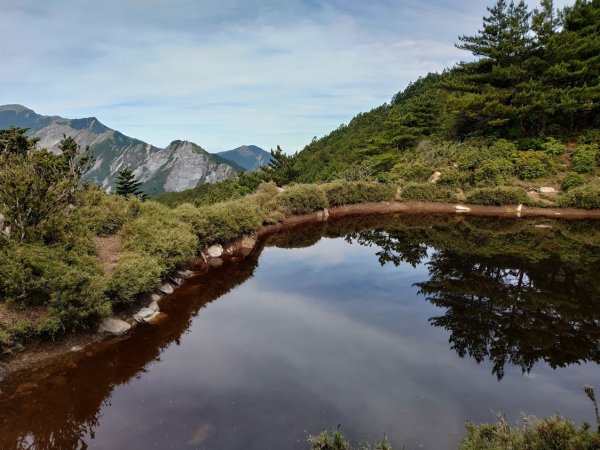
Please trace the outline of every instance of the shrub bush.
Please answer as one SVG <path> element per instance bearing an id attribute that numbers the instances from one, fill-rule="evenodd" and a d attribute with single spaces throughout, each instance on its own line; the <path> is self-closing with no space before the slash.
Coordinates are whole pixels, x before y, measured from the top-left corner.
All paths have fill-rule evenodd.
<path id="1" fill-rule="evenodd" d="M 38 331 L 48 335 L 53 335 L 65 330 L 70 330 L 84 325 L 93 317 L 98 317 L 110 312 L 110 306 L 103 294 L 102 283 L 102 272 L 98 260 L 94 256 L 68 251 L 62 246 L 47 246 L 40 243 L 6 247 L 1 251 L 6 258 L 0 268 L 0 299 L 21 307 L 38 305 L 48 307 L 49 317 Z"/>
<path id="2" fill-rule="evenodd" d="M 260 227 L 264 219 L 264 215 L 258 204 L 247 198 L 246 199 L 226 202 L 200 208 L 187 204 L 181 205 L 174 210 L 175 214 L 182 220 L 190 225 L 200 240 L 201 244 L 208 244 L 216 242 L 223 243 L 238 237 L 244 233 L 255 230 Z"/>
<path id="3" fill-rule="evenodd" d="M 566 150 L 566 146 L 559 141 L 553 138 L 548 138 L 545 143 L 542 144 L 542 149 L 549 155 L 553 156 L 557 156 L 563 154 Z"/>
<path id="4" fill-rule="evenodd" d="M 453 191 L 446 187 L 430 183 L 409 183 L 402 188 L 401 198 L 404 200 L 417 200 L 437 202 L 450 202 L 455 199 L 455 195 Z"/>
<path id="5" fill-rule="evenodd" d="M 76 207 L 73 211 L 73 219 L 80 222 L 87 228 L 100 236 L 106 236 L 114 234 L 118 232 L 126 221 L 134 218 L 140 213 L 141 203 L 138 197 L 127 198 L 115 195 L 108 195 L 101 190 L 96 188 L 89 188 L 77 192 L 75 202 Z"/>
<path id="6" fill-rule="evenodd" d="M 434 171 L 429 167 L 417 162 L 408 163 L 404 162 L 396 164 L 391 170 L 390 173 L 393 179 L 409 181 L 422 182 L 427 181 Z"/>
<path id="7" fill-rule="evenodd" d="M 321 188 L 324 192 L 327 198 L 328 204 L 332 206 L 365 202 L 390 201 L 394 199 L 396 188 L 394 184 L 361 181 L 357 182 L 351 182 L 343 180 L 337 180 L 327 184 L 321 185 Z"/>
<path id="8" fill-rule="evenodd" d="M 437 184 L 445 186 L 453 187 L 460 186 L 468 181 L 469 177 L 469 174 L 457 170 L 453 168 L 443 170 Z"/>
<path id="9" fill-rule="evenodd" d="M 596 169 L 596 160 L 599 151 L 597 144 L 579 144 L 572 156 L 572 170 L 581 174 L 594 174 Z"/>
<path id="10" fill-rule="evenodd" d="M 596 209 L 600 208 L 600 183 L 596 182 L 597 183 L 591 183 L 578 187 L 573 188 L 561 196 L 559 200 L 559 205 L 566 207 L 574 207 L 586 209 Z"/>
<path id="11" fill-rule="evenodd" d="M 573 188 L 581 186 L 586 184 L 586 180 L 584 176 L 575 172 L 571 172 L 565 176 L 561 182 L 561 189 L 565 192 Z"/>
<path id="12" fill-rule="evenodd" d="M 522 179 L 533 179 L 554 174 L 556 171 L 556 167 L 552 158 L 543 151 L 522 151 L 516 153 L 514 157 L 514 162 L 518 176 Z"/>
<path id="13" fill-rule="evenodd" d="M 497 158 L 508 158 L 518 150 L 517 146 L 514 142 L 508 141 L 504 139 L 500 139 L 493 144 L 490 148 L 490 156 Z"/>
<path id="14" fill-rule="evenodd" d="M 514 166 L 512 162 L 505 158 L 495 158 L 483 162 L 474 172 L 474 180 L 477 185 L 486 185 L 484 184 L 500 185 L 504 184 L 508 178 L 512 176 L 514 172 Z"/>
<path id="15" fill-rule="evenodd" d="M 149 291 L 155 287 L 160 283 L 163 270 L 159 260 L 155 257 L 131 253 L 125 253 L 121 258 L 111 275 L 107 283 L 106 292 L 108 299 L 115 303 L 129 303 L 135 301 L 140 295 Z"/>
<path id="16" fill-rule="evenodd" d="M 327 198 L 322 189 L 315 185 L 301 184 L 287 186 L 285 191 L 279 194 L 277 198 L 277 205 L 285 214 L 305 214 L 324 209 L 328 206 Z"/>
<path id="17" fill-rule="evenodd" d="M 135 219 L 125 224 L 122 229 L 123 241 L 123 250 L 147 255 L 159 258 L 165 269 L 170 270 L 188 263 L 194 259 L 199 246 L 198 239 L 192 231 L 192 227 L 187 223 L 179 219 L 173 210 L 154 202 L 144 202 L 141 206 L 140 215 Z"/>
<path id="18" fill-rule="evenodd" d="M 504 419 L 494 424 L 483 424 L 478 426 L 468 423 L 466 436 L 459 445 L 459 450 L 510 449 L 530 450 L 551 449 L 593 449 L 600 448 L 600 434 L 590 429 L 589 425 L 578 427 L 571 421 L 558 416 L 554 416 L 543 420 L 528 419 L 526 426 L 518 427 L 510 427 Z"/>
<path id="19" fill-rule="evenodd" d="M 494 187 L 475 189 L 466 193 L 467 202 L 472 204 L 493 205 L 497 205 L 522 204 L 528 200 L 527 192 L 522 188 L 516 187 L 500 186 L 498 187 Z"/>

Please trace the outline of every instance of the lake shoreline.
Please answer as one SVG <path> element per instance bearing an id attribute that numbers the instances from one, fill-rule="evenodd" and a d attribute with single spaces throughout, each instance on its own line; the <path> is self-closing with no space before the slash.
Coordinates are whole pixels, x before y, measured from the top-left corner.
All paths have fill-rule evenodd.
<path id="1" fill-rule="evenodd" d="M 313 213 L 289 216 L 277 223 L 264 225 L 250 235 L 241 236 L 223 245 L 220 256 L 210 256 L 206 247 L 199 256 L 188 268 L 197 274 L 209 266 L 216 267 L 237 262 L 242 258 L 247 257 L 256 247 L 259 241 L 278 232 L 292 229 L 299 226 L 356 216 L 398 214 L 414 215 L 447 214 L 486 217 L 511 218 L 547 218 L 569 220 L 600 220 L 600 210 L 587 210 L 574 208 L 534 207 L 522 205 L 492 206 L 414 201 L 393 201 L 389 202 L 370 202 L 330 207 Z M 54 359 L 74 351 L 85 352 L 87 347 L 96 344 L 110 345 L 111 342 L 129 338 L 138 323 L 129 313 L 135 309 L 139 309 L 147 299 L 136 303 L 130 312 L 114 315 L 129 322 L 132 328 L 122 336 L 109 335 L 96 331 L 81 332 L 65 335 L 55 341 L 40 341 L 29 343 L 22 351 L 10 356 L 0 364 L 0 383 L 4 376 L 15 372 L 31 370 L 50 364 Z M 186 281 L 180 279 L 179 283 L 172 282 L 178 275 L 172 274 L 169 285 L 175 290 Z M 161 300 L 168 297 L 173 294 L 165 294 Z"/>

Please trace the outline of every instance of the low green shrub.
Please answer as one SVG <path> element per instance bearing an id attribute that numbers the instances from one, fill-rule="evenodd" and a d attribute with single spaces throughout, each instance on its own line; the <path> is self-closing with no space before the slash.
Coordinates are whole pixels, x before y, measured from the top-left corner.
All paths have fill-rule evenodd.
<path id="1" fill-rule="evenodd" d="M 166 271 L 184 265 L 193 260 L 197 253 L 199 242 L 190 225 L 179 218 L 174 211 L 163 205 L 153 202 L 144 202 L 141 207 L 141 211 L 137 218 L 125 224 L 122 229 L 123 243 L 123 250 L 159 258 Z"/>
<path id="2" fill-rule="evenodd" d="M 559 141 L 553 138 L 547 138 L 546 142 L 541 145 L 541 148 L 548 154 L 552 156 L 557 156 L 563 154 L 566 150 L 566 146 Z"/>
<path id="3" fill-rule="evenodd" d="M 76 192 L 75 204 L 76 208 L 72 211 L 73 220 L 80 222 L 88 229 L 100 236 L 107 236 L 115 234 L 119 231 L 126 221 L 133 219 L 139 214 L 141 206 L 141 201 L 138 197 L 127 198 L 116 195 L 107 195 L 101 190 L 97 188 L 90 187 Z"/>
<path id="4" fill-rule="evenodd" d="M 431 183 L 407 183 L 402 189 L 401 198 L 404 200 L 416 200 L 438 202 L 449 202 L 454 201 L 455 195 L 453 191 L 446 187 Z"/>
<path id="5" fill-rule="evenodd" d="M 581 174 L 594 174 L 596 170 L 597 159 L 599 151 L 598 144 L 592 143 L 594 144 L 579 144 L 576 149 L 571 158 L 572 164 L 572 170 Z"/>
<path id="6" fill-rule="evenodd" d="M 587 209 L 596 209 L 600 208 L 600 183 L 596 182 L 570 189 L 569 191 L 563 194 L 559 200 L 559 205 L 565 207 L 573 207 Z"/>
<path id="7" fill-rule="evenodd" d="M 263 183 L 259 185 L 254 194 L 249 195 L 245 197 L 246 201 L 254 202 L 261 210 L 265 214 L 270 211 L 276 209 L 276 198 L 280 192 L 280 188 L 273 182 L 269 182 L 267 183 Z"/>
<path id="8" fill-rule="evenodd" d="M 395 165 L 390 172 L 391 176 L 395 179 L 407 181 L 422 182 L 427 181 L 434 172 L 432 168 L 417 162 L 403 162 Z"/>
<path id="9" fill-rule="evenodd" d="M 284 192 L 280 193 L 277 199 L 277 206 L 285 213 L 291 215 L 311 213 L 326 208 L 328 205 L 327 197 L 325 193 L 319 186 L 306 184 L 291 185 L 286 187 Z"/>
<path id="10" fill-rule="evenodd" d="M 468 422 L 466 436 L 459 445 L 458 450 L 492 450 L 509 449 L 530 450 L 553 449 L 567 449 L 590 450 L 600 448 L 600 434 L 591 429 L 589 425 L 578 427 L 571 421 L 558 416 L 554 416 L 543 420 L 527 419 L 527 425 L 510 427 L 505 420 L 501 420 L 494 424 L 475 425 Z"/>
<path id="11" fill-rule="evenodd" d="M 491 145 L 489 149 L 489 153 L 492 158 L 508 158 L 518 150 L 517 145 L 513 142 L 503 139 L 499 139 Z"/>
<path id="12" fill-rule="evenodd" d="M 561 182 L 561 190 L 568 191 L 573 188 L 577 187 L 582 186 L 586 183 L 586 178 L 582 175 L 578 173 L 574 172 L 570 172 L 565 176 Z"/>
<path id="13" fill-rule="evenodd" d="M 242 234 L 255 230 L 260 227 L 264 220 L 264 215 L 259 206 L 255 203 L 246 199 L 214 204 L 200 208 L 196 208 L 190 205 L 180 205 L 174 212 L 180 219 L 190 224 L 202 244 L 208 244 L 218 242 L 223 243 L 238 237 Z"/>
<path id="14" fill-rule="evenodd" d="M 136 300 L 140 295 L 149 291 L 158 285 L 161 281 L 161 276 L 164 270 L 158 258 L 146 255 L 131 253 L 125 253 L 121 258 L 108 280 L 105 292 L 110 300 L 114 303 L 130 303 Z"/>
<path id="15" fill-rule="evenodd" d="M 23 244 L 16 246 L 11 245 L 2 249 L 1 256 L 5 258 L 0 266 L 0 300 L 18 307 L 39 306 L 47 306 L 49 318 L 40 326 L 39 332 L 48 335 L 54 335 L 66 330 L 70 330 L 86 325 L 91 318 L 102 316 L 110 311 L 110 306 L 103 293 L 102 284 L 102 270 L 96 257 L 92 255 L 68 251 L 62 246 L 49 246 L 42 244 Z"/>
<path id="16" fill-rule="evenodd" d="M 552 158 L 545 151 L 521 151 L 515 153 L 513 159 L 518 176 L 522 179 L 533 179 L 538 178 L 556 173 L 556 165 Z"/>
<path id="17" fill-rule="evenodd" d="M 445 186 L 454 187 L 460 186 L 467 182 L 468 182 L 470 176 L 468 173 L 462 172 L 453 168 L 449 168 L 451 169 L 446 169 L 441 172 L 441 176 L 438 180 L 437 184 Z"/>
<path id="18" fill-rule="evenodd" d="M 517 187 L 500 186 L 496 187 L 481 188 L 472 190 L 466 193 L 467 203 L 487 205 L 499 205 L 522 204 L 528 200 L 527 192 L 523 188 Z"/>
<path id="19" fill-rule="evenodd" d="M 366 202 L 390 201 L 394 199 L 396 188 L 394 184 L 361 181 L 357 182 L 351 182 L 343 180 L 337 180 L 333 182 L 321 185 L 321 189 L 325 192 L 329 206 L 333 206 Z"/>
<path id="20" fill-rule="evenodd" d="M 503 185 L 509 177 L 513 176 L 515 168 L 512 162 L 505 158 L 493 158 L 482 163 L 474 172 L 474 180 L 477 185 L 484 185 L 488 184 L 497 185 Z"/>

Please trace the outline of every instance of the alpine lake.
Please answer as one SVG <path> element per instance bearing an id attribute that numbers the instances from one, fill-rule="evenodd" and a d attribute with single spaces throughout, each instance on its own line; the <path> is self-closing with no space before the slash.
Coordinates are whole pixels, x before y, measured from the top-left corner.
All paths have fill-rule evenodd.
<path id="1" fill-rule="evenodd" d="M 600 385 L 600 222 L 419 215 L 393 215 L 344 219 L 290 229 L 265 238 L 247 258 L 215 268 L 196 267 L 197 273 L 160 305 L 167 318 L 160 323 L 139 325 L 130 335 L 62 356 L 38 369 L 13 373 L 0 382 L 0 449 L 30 449 L 308 449 L 307 436 L 338 427 L 353 441 L 381 439 L 385 434 L 396 449 L 454 449 L 464 434 L 465 422 L 494 422 L 501 413 L 511 425 L 528 416 L 546 417 L 558 412 L 578 423 L 594 421 L 593 407 L 581 388 L 586 384 Z"/>

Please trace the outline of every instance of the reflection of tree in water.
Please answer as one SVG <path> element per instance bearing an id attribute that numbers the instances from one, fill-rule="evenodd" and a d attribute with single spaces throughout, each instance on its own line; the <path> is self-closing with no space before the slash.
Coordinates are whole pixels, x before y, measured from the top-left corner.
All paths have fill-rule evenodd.
<path id="1" fill-rule="evenodd" d="M 600 233 L 581 222 L 576 224 L 556 223 L 554 231 L 533 229 L 527 221 L 505 221 L 423 216 L 384 216 L 330 222 L 296 229 L 270 237 L 264 244 L 290 248 L 310 245 L 323 237 L 346 237 L 350 241 L 379 247 L 377 255 L 381 263 L 416 265 L 427 260 L 431 279 L 419 284 L 420 291 L 434 304 L 447 310 L 443 316 L 431 318 L 431 324 L 449 329 L 451 345 L 462 356 L 470 355 L 480 362 L 488 358 L 494 363 L 494 371 L 500 378 L 507 362 L 528 370 L 541 358 L 554 368 L 584 360 L 600 361 Z M 223 295 L 252 276 L 258 262 L 260 248 L 238 264 L 224 266 L 206 277 L 190 280 L 163 306 L 170 320 L 162 326 L 144 327 L 122 342 L 99 347 L 91 357 L 78 353 L 59 360 L 52 366 L 33 373 L 16 374 L 2 383 L 0 397 L 0 448 L 63 449 L 87 448 L 101 419 L 102 406 L 109 402 L 114 388 L 142 375 L 168 346 L 177 344 L 203 306 Z M 438 250 L 428 261 L 426 250 L 431 247 Z"/>
<path id="2" fill-rule="evenodd" d="M 559 260 L 550 260 L 531 265 L 525 261 L 491 260 L 460 257 L 444 251 L 434 255 L 428 264 L 430 280 L 418 284 L 420 291 L 433 304 L 446 310 L 445 315 L 429 319 L 432 324 L 450 331 L 450 343 L 461 357 L 468 355 L 481 363 L 487 356 L 493 364 L 493 371 L 500 379 L 504 374 L 504 366 L 509 362 L 528 372 L 538 360 L 543 360 L 553 368 L 560 367 L 588 360 L 600 362 L 600 311 L 599 286 L 581 282 L 576 269 L 564 266 Z"/>
<path id="3" fill-rule="evenodd" d="M 405 229 L 378 229 L 349 234 L 345 240 L 350 243 L 355 242 L 364 246 L 370 246 L 374 245 L 380 248 L 376 255 L 381 265 L 392 263 L 397 267 L 403 262 L 410 264 L 412 267 L 416 267 L 427 255 L 427 245 L 417 240 Z"/>
<path id="4" fill-rule="evenodd" d="M 527 372 L 541 359 L 553 368 L 586 361 L 600 362 L 600 279 L 600 249 L 592 228 L 565 223 L 562 228 L 556 223 L 554 231 L 536 229 L 526 222 L 507 233 L 494 232 L 478 219 L 472 223 L 460 221 L 435 226 L 381 229 L 355 233 L 347 238 L 362 245 L 377 245 L 381 250 L 376 253 L 381 264 L 406 262 L 414 266 L 425 260 L 427 245 L 437 250 L 426 264 L 430 275 L 429 280 L 417 284 L 421 293 L 433 304 L 446 310 L 445 315 L 429 319 L 433 325 L 449 330 L 451 347 L 462 357 L 469 356 L 480 362 L 489 359 L 493 365 L 493 373 L 502 379 L 505 365 L 509 362 Z"/>

